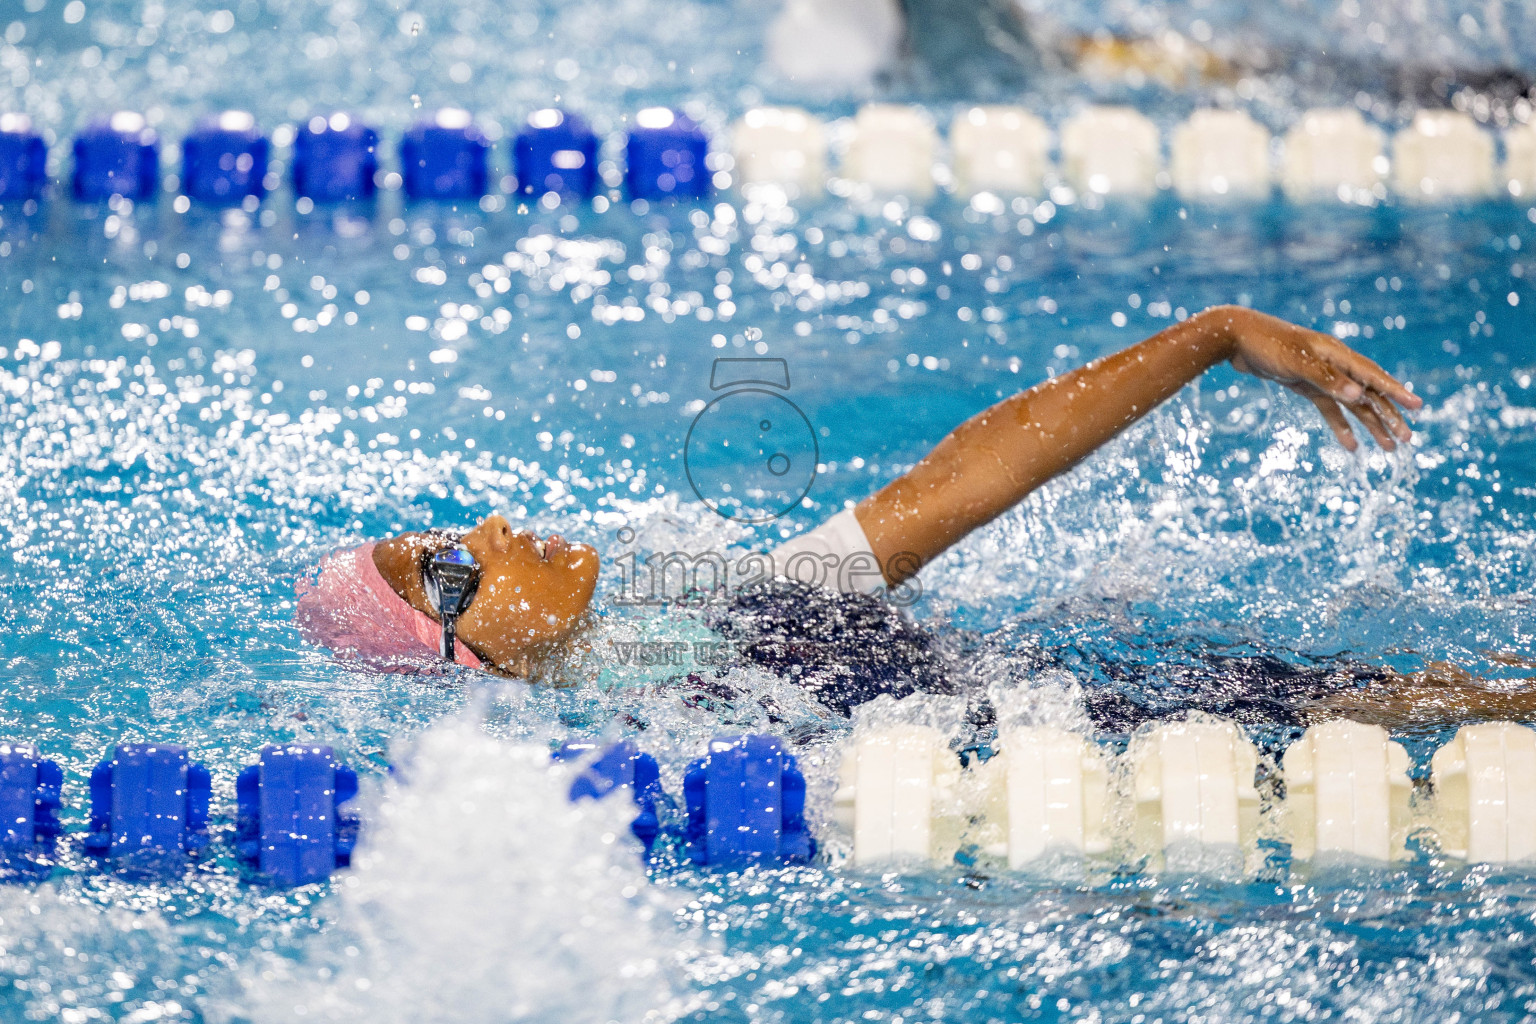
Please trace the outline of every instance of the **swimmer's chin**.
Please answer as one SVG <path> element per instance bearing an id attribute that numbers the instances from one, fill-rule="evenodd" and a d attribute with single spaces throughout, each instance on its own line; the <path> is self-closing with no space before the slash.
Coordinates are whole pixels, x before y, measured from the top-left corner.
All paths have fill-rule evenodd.
<path id="1" fill-rule="evenodd" d="M 515 655 L 498 661 L 481 655 L 482 670 L 496 677 L 520 681 L 537 687 L 566 689 L 576 687 L 596 678 L 598 667 L 591 662 L 595 653 L 592 643 L 595 616 L 588 610 L 561 636 L 528 644 Z"/>

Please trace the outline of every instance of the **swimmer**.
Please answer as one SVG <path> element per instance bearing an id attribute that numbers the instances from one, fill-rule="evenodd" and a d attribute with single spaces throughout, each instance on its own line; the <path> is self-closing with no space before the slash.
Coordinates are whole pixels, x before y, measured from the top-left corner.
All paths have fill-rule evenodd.
<path id="1" fill-rule="evenodd" d="M 1140 10 L 1153 18 L 1102 17 L 1119 28 L 1084 31 L 1072 10 L 1001 0 L 786 0 L 765 39 L 769 63 L 782 75 L 801 84 L 858 88 L 873 80 L 897 84 L 900 91 L 959 98 L 1019 96 L 1082 80 L 1108 99 L 1149 88 L 1219 98 L 1232 92 L 1286 106 L 1347 106 L 1368 95 L 1376 118 L 1390 121 L 1401 106 L 1463 109 L 1490 126 L 1527 121 L 1536 103 L 1536 82 L 1529 71 L 1468 41 L 1442 48 L 1460 33 L 1438 16 L 1405 4 L 1346 5 L 1313 27 L 1330 43 L 1321 50 L 1269 32 L 1261 17 L 1199 17 L 1199 3 L 1192 12 Z M 1396 45 L 1385 50 L 1365 40 L 1365 26 L 1388 31 Z M 1485 27 L 1488 39 L 1503 31 L 1496 16 Z M 1360 38 L 1335 38 L 1352 32 Z"/>
<path id="2" fill-rule="evenodd" d="M 829 707 L 842 712 L 880 693 L 949 692 L 954 684 L 936 659 L 934 639 L 886 602 L 867 596 L 900 584 L 962 538 L 1009 510 L 1050 479 L 1067 471 L 1216 364 L 1280 383 L 1310 401 L 1345 449 L 1360 446 L 1351 418 L 1389 452 L 1412 436 L 1402 411 L 1419 409 L 1422 401 L 1380 367 L 1334 338 L 1246 308 L 1222 306 L 1206 310 L 1125 349 L 999 402 L 962 423 L 909 471 L 855 506 L 774 550 L 768 563 L 782 571 L 799 554 L 839 567 L 832 592 L 781 580 L 728 595 L 711 620 L 746 658 L 796 677 Z M 302 586 L 296 619 L 308 636 L 344 658 L 395 671 L 430 670 L 448 650 L 459 664 L 532 680 L 584 621 L 598 582 L 600 558 L 592 546 L 514 528 L 503 516 L 491 515 L 460 536 L 441 531 L 406 533 L 327 557 L 317 580 Z M 435 558 L 456 552 L 451 558 L 478 564 L 478 585 L 447 631 L 432 592 Z M 817 621 L 820 617 L 843 623 L 843 634 L 821 630 L 815 643 L 803 633 Z"/>

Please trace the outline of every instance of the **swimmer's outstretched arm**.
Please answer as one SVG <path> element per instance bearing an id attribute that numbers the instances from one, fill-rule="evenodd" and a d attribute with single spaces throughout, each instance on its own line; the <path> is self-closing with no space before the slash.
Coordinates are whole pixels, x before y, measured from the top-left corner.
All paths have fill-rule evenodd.
<path id="1" fill-rule="evenodd" d="M 1283 384 L 1312 401 L 1344 447 L 1353 451 L 1359 446 L 1343 411 L 1347 408 L 1387 451 L 1412 435 L 1398 408 L 1417 409 L 1423 402 L 1373 362 L 1330 336 L 1239 306 L 1219 306 L 1203 311 L 1133 346 L 1000 402 L 957 427 L 910 471 L 858 505 L 854 513 L 893 586 L 972 531 L 999 516 L 1045 482 L 1073 466 L 1216 364 L 1229 361 L 1236 369 Z"/>

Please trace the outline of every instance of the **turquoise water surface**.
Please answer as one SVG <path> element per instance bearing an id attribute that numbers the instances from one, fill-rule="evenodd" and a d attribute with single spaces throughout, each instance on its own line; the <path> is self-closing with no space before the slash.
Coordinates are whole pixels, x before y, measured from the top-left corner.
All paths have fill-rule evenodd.
<path id="1" fill-rule="evenodd" d="M 800 1021 L 1515 1020 L 1536 1012 L 1536 879 L 1525 869 L 1464 868 L 1423 843 L 1403 866 L 1308 877 L 1271 843 L 1263 872 L 1243 883 L 1135 872 L 1066 882 L 961 866 L 879 874 L 847 867 L 829 815 L 837 748 L 850 727 L 763 669 L 729 667 L 773 706 L 707 706 L 648 684 L 675 672 L 624 663 L 616 644 L 703 636 L 692 617 L 626 605 L 606 572 L 580 684 L 559 692 L 477 677 L 426 681 L 347 668 L 304 640 L 292 623 L 294 588 L 327 552 L 404 529 L 470 523 L 490 512 L 596 544 L 606 557 L 765 543 L 809 527 L 893 477 L 970 413 L 1215 302 L 1242 302 L 1343 336 L 1426 397 L 1411 447 L 1347 455 L 1295 396 L 1221 369 L 926 570 L 912 615 L 980 651 L 971 669 L 1015 715 L 1082 726 L 1085 686 L 1177 695 L 1212 654 L 1264 654 L 1298 666 L 1338 658 L 1407 672 L 1441 660 L 1508 684 L 1535 674 L 1536 460 L 1534 218 L 1513 203 L 1431 208 L 1260 205 L 999 203 L 814 200 L 782 206 L 726 191 L 698 206 L 525 209 L 501 196 L 470 210 L 401 205 L 299 214 L 285 193 L 251 213 L 147 204 L 114 212 L 53 200 L 0 210 L 0 735 L 33 741 L 67 768 L 62 862 L 46 884 L 0 888 L 0 1018 L 8 1020 L 618 1020 Z M 341 103 L 377 115 L 392 140 L 415 110 L 452 99 L 511 120 L 566 86 L 605 128 L 642 101 L 693 100 L 717 126 L 771 92 L 752 55 L 766 17 L 743 5 L 691 3 L 643 36 L 649 5 L 589 6 L 515 9 L 468 3 L 425 14 L 426 35 L 350 5 L 241 4 L 227 30 L 190 5 L 91 4 L 82 21 L 32 0 L 8 49 L 11 98 L 66 138 L 77 115 L 105 105 L 159 106 L 171 138 L 203 109 L 252 105 L 267 126 Z M 98 872 L 80 851 L 89 768 L 119 739 L 181 741 L 214 770 L 216 831 L 230 828 L 234 775 L 264 742 L 328 742 L 364 776 L 365 848 L 353 872 L 289 892 L 253 886 L 221 851 L 176 882 L 143 883 Z M 569 807 L 544 761 L 550 742 L 571 735 L 638 735 L 673 788 L 710 735 L 746 727 L 792 738 L 810 779 L 812 816 L 826 851 L 813 866 L 732 876 L 639 865 L 616 807 Z M 719 356 L 785 359 L 794 400 L 816 432 L 821 469 L 801 508 L 752 528 L 713 515 L 690 490 L 681 453 Z M 1455 723 L 1399 733 L 1422 776 Z M 1292 732 L 1255 723 L 1250 732 L 1276 750 Z M 1042 648 L 1063 668 L 1039 673 Z"/>

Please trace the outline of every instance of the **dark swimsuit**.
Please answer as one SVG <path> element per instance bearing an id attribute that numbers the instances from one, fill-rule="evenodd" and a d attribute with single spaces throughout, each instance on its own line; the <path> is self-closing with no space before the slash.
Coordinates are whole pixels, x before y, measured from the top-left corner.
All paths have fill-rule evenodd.
<path id="1" fill-rule="evenodd" d="M 1232 655 L 1212 651 L 1208 645 L 1149 644 L 1129 657 L 1088 648 L 1046 649 L 1038 639 L 1007 629 L 985 636 L 958 630 L 936 630 L 921 626 L 887 600 L 777 579 L 723 595 L 707 607 L 706 620 L 745 660 L 798 683 L 837 715 L 884 694 L 899 698 L 919 693 L 967 696 L 970 721 L 983 734 L 994 722 L 986 694 L 989 679 L 978 666 L 1006 664 L 1009 674 L 1019 679 L 1052 669 L 1064 669 L 1082 684 L 1086 712 L 1097 729 L 1106 734 L 1128 734 L 1143 723 L 1192 710 L 1223 716 L 1254 728 L 1262 745 L 1286 743 L 1303 728 L 1306 703 L 1383 677 L 1384 671 L 1340 659 L 1312 663 L 1265 653 Z M 721 681 L 695 675 L 688 682 L 727 700 L 751 699 L 749 694 L 731 692 Z"/>

